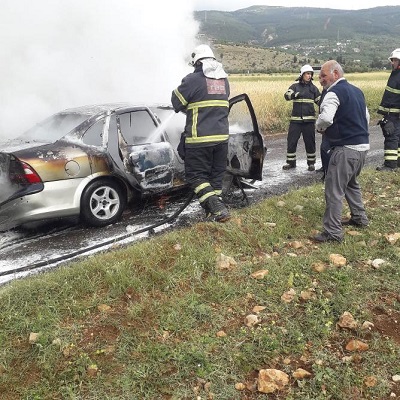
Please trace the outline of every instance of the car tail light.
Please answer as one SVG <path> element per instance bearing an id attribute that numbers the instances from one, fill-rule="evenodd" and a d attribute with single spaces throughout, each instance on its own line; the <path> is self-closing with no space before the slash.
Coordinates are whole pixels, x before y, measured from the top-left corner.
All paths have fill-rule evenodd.
<path id="1" fill-rule="evenodd" d="M 22 162 L 23 169 L 25 178 L 27 179 L 28 183 L 41 183 L 42 181 L 40 177 L 32 167 L 28 164 L 24 162 Z"/>
<path id="2" fill-rule="evenodd" d="M 10 169 L 10 178 L 11 182 L 19 184 L 28 184 L 41 183 L 42 181 L 40 177 L 34 169 L 28 164 L 24 162 L 20 161 L 19 163 L 15 163 L 13 168 Z"/>

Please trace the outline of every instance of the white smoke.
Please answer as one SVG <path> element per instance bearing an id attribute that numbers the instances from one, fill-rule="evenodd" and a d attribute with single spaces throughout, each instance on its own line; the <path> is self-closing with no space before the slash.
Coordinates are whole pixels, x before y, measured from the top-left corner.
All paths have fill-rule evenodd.
<path id="1" fill-rule="evenodd" d="M 138 102 L 169 102 L 172 90 L 179 84 L 183 76 L 192 70 L 187 65 L 188 56 L 196 44 L 198 26 L 192 15 L 194 6 L 192 1 L 124 0 L 17 0 L 1 0 L 0 35 L 2 42 L 0 49 L 0 140 L 8 139 L 22 133 L 26 129 L 55 112 L 79 105 L 129 101 Z"/>

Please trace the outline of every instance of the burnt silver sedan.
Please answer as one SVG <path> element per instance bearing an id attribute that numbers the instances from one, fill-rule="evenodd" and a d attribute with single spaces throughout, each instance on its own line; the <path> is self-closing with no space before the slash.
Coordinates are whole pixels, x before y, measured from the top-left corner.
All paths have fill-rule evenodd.
<path id="1" fill-rule="evenodd" d="M 185 122 L 185 115 L 176 114 L 170 105 L 140 105 L 123 103 L 79 107 L 61 111 L 35 126 L 17 139 L 0 144 L 0 231 L 29 223 L 56 218 L 78 216 L 88 225 L 100 227 L 117 222 L 131 200 L 138 201 L 145 196 L 164 194 L 185 187 L 184 162 L 178 155 L 177 148 Z M 230 100 L 230 133 L 227 169 L 228 182 L 239 179 L 261 180 L 265 149 L 251 102 L 245 93 Z"/>

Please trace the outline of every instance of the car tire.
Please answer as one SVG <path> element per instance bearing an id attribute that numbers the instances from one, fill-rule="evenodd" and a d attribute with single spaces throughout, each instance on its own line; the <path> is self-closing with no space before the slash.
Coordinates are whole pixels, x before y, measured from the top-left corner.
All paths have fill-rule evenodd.
<path id="1" fill-rule="evenodd" d="M 81 217 L 83 221 L 92 226 L 100 227 L 115 223 L 119 220 L 126 206 L 126 197 L 119 184 L 110 180 L 102 179 L 93 182 L 86 187 L 81 198 Z"/>

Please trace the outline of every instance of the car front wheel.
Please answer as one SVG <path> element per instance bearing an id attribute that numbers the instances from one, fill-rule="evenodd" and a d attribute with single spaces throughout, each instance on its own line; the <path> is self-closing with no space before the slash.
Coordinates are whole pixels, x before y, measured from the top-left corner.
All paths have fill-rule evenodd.
<path id="1" fill-rule="evenodd" d="M 100 227 L 115 223 L 120 219 L 126 205 L 126 197 L 118 184 L 108 180 L 98 180 L 88 185 L 83 194 L 81 200 L 81 218 L 90 225 Z"/>

